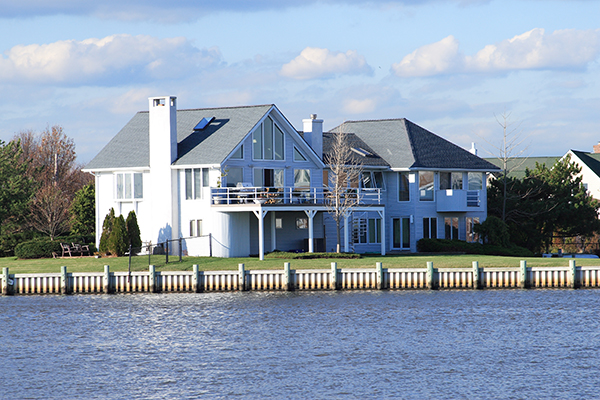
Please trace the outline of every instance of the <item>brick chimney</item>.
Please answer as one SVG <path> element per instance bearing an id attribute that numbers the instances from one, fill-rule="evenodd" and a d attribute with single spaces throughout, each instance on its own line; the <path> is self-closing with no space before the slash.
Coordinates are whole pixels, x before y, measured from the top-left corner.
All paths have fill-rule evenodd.
<path id="1" fill-rule="evenodd" d="M 600 141 L 598 144 L 593 146 L 593 153 L 600 153 Z"/>

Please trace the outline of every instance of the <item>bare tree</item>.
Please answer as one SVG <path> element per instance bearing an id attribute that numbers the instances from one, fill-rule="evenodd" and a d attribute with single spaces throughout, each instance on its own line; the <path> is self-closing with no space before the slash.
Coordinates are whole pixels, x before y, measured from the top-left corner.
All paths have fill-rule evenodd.
<path id="1" fill-rule="evenodd" d="M 360 192 L 349 187 L 349 184 L 359 180 L 362 172 L 362 165 L 351 149 L 348 138 L 348 134 L 344 132 L 344 124 L 342 124 L 336 132 L 332 133 L 332 139 L 329 151 L 325 157 L 325 162 L 328 166 L 328 182 L 323 182 L 326 189 L 325 198 L 328 211 L 336 223 L 337 244 L 336 251 L 341 252 L 341 242 L 340 227 L 342 219 L 346 217 L 351 213 L 352 209 L 360 203 Z"/>
<path id="2" fill-rule="evenodd" d="M 31 204 L 31 218 L 29 223 L 32 228 L 49 236 L 51 240 L 68 230 L 69 212 L 70 199 L 66 197 L 61 189 L 53 185 L 45 185 L 35 194 Z"/>
<path id="3" fill-rule="evenodd" d="M 523 136 L 523 132 L 520 128 L 520 123 L 515 124 L 509 120 L 512 113 L 504 111 L 500 116 L 494 115 L 497 122 L 502 128 L 502 143 L 497 145 L 486 140 L 495 150 L 494 155 L 500 161 L 502 170 L 501 177 L 503 185 L 502 220 L 506 220 L 507 181 L 507 176 L 513 171 L 519 168 L 528 159 L 520 157 L 527 150 L 529 146 L 521 147 L 528 135 Z"/>

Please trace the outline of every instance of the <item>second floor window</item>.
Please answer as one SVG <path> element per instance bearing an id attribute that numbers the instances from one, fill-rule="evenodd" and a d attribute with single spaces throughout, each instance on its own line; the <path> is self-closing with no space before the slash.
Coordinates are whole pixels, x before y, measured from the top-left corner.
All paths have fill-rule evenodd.
<path id="1" fill-rule="evenodd" d="M 434 175 L 433 171 L 419 171 L 419 199 L 422 201 L 434 201 Z"/>
<path id="2" fill-rule="evenodd" d="M 441 190 L 453 189 L 458 190 L 463 190 L 463 172 L 440 172 L 440 181 L 439 185 Z"/>
<path id="3" fill-rule="evenodd" d="M 410 201 L 409 180 L 409 172 L 399 172 L 398 176 L 399 178 L 398 186 L 399 188 L 399 196 L 398 200 L 401 201 Z"/>
<path id="4" fill-rule="evenodd" d="M 202 196 L 202 187 L 209 187 L 209 173 L 208 168 L 196 168 L 192 169 L 185 169 L 185 181 L 186 199 L 200 199 Z"/>
<path id="5" fill-rule="evenodd" d="M 481 190 L 483 185 L 483 174 L 479 172 L 469 172 L 468 175 L 468 190 Z"/>
<path id="6" fill-rule="evenodd" d="M 308 169 L 295 169 L 294 172 L 294 187 L 299 188 L 310 188 L 310 170 Z"/>
<path id="7" fill-rule="evenodd" d="M 373 189 L 375 188 L 384 189 L 383 173 L 380 171 L 366 171 L 362 173 L 362 178 L 361 182 L 362 188 L 367 189 Z"/>
<path id="8" fill-rule="evenodd" d="M 115 175 L 116 179 L 115 192 L 116 195 L 115 198 L 119 200 L 124 200 L 143 199 L 143 173 L 119 173 Z"/>

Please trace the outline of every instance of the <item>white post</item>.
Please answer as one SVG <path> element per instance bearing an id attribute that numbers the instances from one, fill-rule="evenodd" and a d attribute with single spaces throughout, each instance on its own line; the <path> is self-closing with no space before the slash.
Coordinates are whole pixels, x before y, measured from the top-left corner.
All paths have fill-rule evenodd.
<path id="1" fill-rule="evenodd" d="M 381 218 L 381 254 L 382 256 L 386 254 L 386 234 L 385 221 L 385 210 L 377 211 Z"/>
<path id="2" fill-rule="evenodd" d="M 308 248 L 309 253 L 314 253 L 314 232 L 313 219 L 317 211 L 313 210 L 306 210 L 304 211 L 308 218 L 308 227 L 309 231 Z"/>
<path id="3" fill-rule="evenodd" d="M 259 258 L 261 261 L 264 260 L 264 218 L 268 211 L 264 211 L 261 209 L 257 211 L 254 211 L 255 216 L 258 218 L 259 232 Z"/>
<path id="4" fill-rule="evenodd" d="M 276 216 L 275 212 L 272 212 L 271 217 L 271 251 L 277 250 L 276 249 Z"/>
<path id="5" fill-rule="evenodd" d="M 348 229 L 348 213 L 344 214 L 344 252 L 348 253 L 349 251 Z"/>

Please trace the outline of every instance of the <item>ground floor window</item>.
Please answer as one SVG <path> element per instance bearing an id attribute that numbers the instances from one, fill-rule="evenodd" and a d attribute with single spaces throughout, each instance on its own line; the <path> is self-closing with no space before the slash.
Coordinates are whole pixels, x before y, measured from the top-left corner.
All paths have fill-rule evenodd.
<path id="1" fill-rule="evenodd" d="M 192 237 L 202 236 L 202 220 L 198 219 L 199 220 L 190 220 L 190 225 L 189 223 L 190 230 L 190 232 L 189 236 Z"/>
<path id="2" fill-rule="evenodd" d="M 479 242 L 480 240 L 479 234 L 475 233 L 474 230 L 474 226 L 479 224 L 481 222 L 480 221 L 479 217 L 467 217 L 466 219 L 467 241 L 470 242 Z"/>
<path id="3" fill-rule="evenodd" d="M 364 244 L 370 243 L 371 244 L 381 243 L 381 218 L 366 218 L 354 218 L 353 223 L 353 243 Z"/>
<path id="4" fill-rule="evenodd" d="M 457 217 L 446 217 L 445 219 L 444 217 L 445 229 L 445 239 L 459 239 L 459 218 Z"/>
<path id="5" fill-rule="evenodd" d="M 392 247 L 398 249 L 410 249 L 410 217 L 403 217 L 401 218 L 393 218 L 392 221 L 393 232 L 392 239 L 393 240 Z"/>
<path id="6" fill-rule="evenodd" d="M 437 218 L 435 217 L 427 217 L 423 218 L 423 238 L 427 238 L 436 239 L 437 237 Z"/>

